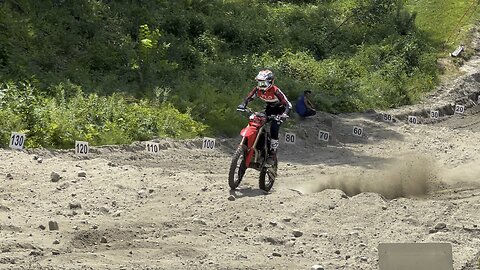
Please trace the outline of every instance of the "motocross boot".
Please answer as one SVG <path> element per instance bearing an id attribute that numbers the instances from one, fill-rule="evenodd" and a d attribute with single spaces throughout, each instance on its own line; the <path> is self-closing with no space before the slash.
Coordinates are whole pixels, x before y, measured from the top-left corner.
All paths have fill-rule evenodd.
<path id="1" fill-rule="evenodd" d="M 271 167 L 275 164 L 276 158 L 276 154 L 279 143 L 279 141 L 277 140 L 272 139 L 271 142 L 270 148 L 269 155 L 266 161 L 266 167 Z"/>

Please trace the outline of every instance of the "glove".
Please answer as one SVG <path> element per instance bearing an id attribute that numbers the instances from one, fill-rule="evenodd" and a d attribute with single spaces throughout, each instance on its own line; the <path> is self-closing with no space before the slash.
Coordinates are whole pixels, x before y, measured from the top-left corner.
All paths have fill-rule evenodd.
<path id="1" fill-rule="evenodd" d="M 284 112 L 281 116 L 280 114 L 280 120 L 283 121 L 284 121 L 288 118 L 290 117 L 286 114 Z"/>

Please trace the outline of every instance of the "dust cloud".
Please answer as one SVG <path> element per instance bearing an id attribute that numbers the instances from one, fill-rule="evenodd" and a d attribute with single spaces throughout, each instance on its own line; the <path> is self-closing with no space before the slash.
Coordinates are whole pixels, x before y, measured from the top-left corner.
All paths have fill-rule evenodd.
<path id="1" fill-rule="evenodd" d="M 480 166 L 478 166 L 478 161 L 474 161 L 476 162 L 467 163 L 451 169 L 444 169 L 440 170 L 439 174 L 441 177 L 441 181 L 446 184 L 455 186 L 456 185 L 475 187 L 480 187 Z"/>
<path id="2" fill-rule="evenodd" d="M 372 192 L 380 194 L 389 199 L 404 197 L 420 196 L 426 194 L 429 190 L 429 183 L 438 181 L 438 170 L 436 165 L 427 157 L 410 155 L 398 159 L 385 165 L 382 170 L 368 171 L 360 172 L 362 173 L 316 177 L 315 180 L 299 188 L 299 191 L 305 194 L 319 192 L 326 189 L 339 189 L 345 192 L 349 196 L 353 196 L 363 192 Z"/>
<path id="3" fill-rule="evenodd" d="M 416 197 L 447 188 L 454 188 L 458 186 L 466 188 L 470 187 L 475 188 L 480 188 L 480 166 L 478 166 L 478 161 L 465 164 L 452 168 L 447 168 L 432 161 L 428 156 L 406 155 L 386 164 L 382 170 L 368 170 L 357 173 L 346 173 L 342 175 L 331 175 L 315 177 L 316 179 L 296 189 L 305 194 L 318 192 L 328 189 L 338 189 L 344 191 L 346 195 L 353 196 L 363 192 L 372 192 L 380 194 L 389 199 L 404 197 Z"/>

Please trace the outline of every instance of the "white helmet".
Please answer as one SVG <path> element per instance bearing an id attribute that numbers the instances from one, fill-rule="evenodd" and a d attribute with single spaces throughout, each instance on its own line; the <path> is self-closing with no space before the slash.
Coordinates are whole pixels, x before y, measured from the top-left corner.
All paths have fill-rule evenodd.
<path id="1" fill-rule="evenodd" d="M 274 84 L 274 75 L 272 71 L 267 69 L 260 71 L 255 78 L 258 84 L 258 88 L 264 91 L 265 91 Z"/>

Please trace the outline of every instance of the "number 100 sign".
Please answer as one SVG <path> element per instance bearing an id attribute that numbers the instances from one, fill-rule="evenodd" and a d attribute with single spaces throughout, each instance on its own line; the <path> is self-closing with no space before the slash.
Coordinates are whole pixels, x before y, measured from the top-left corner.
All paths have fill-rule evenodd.
<path id="1" fill-rule="evenodd" d="M 215 147 L 215 142 L 216 140 L 214 138 L 204 137 L 202 147 L 202 149 L 206 149 L 213 150 Z"/>

